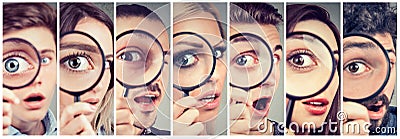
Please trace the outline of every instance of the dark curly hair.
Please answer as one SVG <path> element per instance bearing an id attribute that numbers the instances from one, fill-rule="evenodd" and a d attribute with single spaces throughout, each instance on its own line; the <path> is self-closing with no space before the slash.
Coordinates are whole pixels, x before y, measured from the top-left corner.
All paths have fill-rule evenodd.
<path id="1" fill-rule="evenodd" d="M 378 33 L 389 33 L 392 37 L 394 45 L 396 46 L 397 30 L 397 23 L 396 25 L 397 18 L 396 14 L 397 10 L 396 6 L 393 6 L 389 3 L 344 3 L 343 6 L 344 29 L 344 33 L 356 32 L 365 33 L 369 34 L 374 35 Z"/>

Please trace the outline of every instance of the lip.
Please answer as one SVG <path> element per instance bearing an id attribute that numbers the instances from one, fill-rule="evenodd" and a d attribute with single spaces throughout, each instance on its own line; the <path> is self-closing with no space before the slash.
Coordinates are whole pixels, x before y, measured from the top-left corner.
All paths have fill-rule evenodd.
<path id="1" fill-rule="evenodd" d="M 92 98 L 85 99 L 83 102 L 89 103 L 91 105 L 96 106 L 96 105 L 100 100 L 101 99 L 97 98 L 92 97 Z"/>
<path id="2" fill-rule="evenodd" d="M 31 94 L 23 99 L 23 104 L 30 110 L 36 110 L 40 109 L 44 106 L 46 98 L 43 94 L 39 93 L 31 93 Z M 31 100 L 29 99 L 33 99 L 35 98 L 40 98 L 40 100 Z"/>
<path id="3" fill-rule="evenodd" d="M 267 114 L 269 110 L 271 100 L 272 102 L 272 97 L 270 96 L 264 96 L 253 100 L 252 103 L 251 107 L 253 110 L 255 116 L 263 116 L 267 115 Z M 256 109 L 253 105 L 257 102 L 256 101 L 260 100 L 261 99 L 269 99 L 264 103 L 266 103 L 265 108 L 261 110 Z"/>
<path id="4" fill-rule="evenodd" d="M 306 110 L 312 114 L 315 115 L 321 115 L 327 112 L 327 109 L 329 102 L 326 98 L 312 98 L 308 99 L 304 100 L 306 101 L 302 101 L 302 104 L 304 104 Z M 314 105 L 310 103 L 318 103 L 322 105 Z"/>
<path id="5" fill-rule="evenodd" d="M 143 112 L 151 112 L 155 111 L 156 107 L 155 106 L 156 102 L 157 104 L 160 100 L 159 101 L 160 97 L 160 93 L 157 91 L 145 91 L 147 92 L 143 92 L 138 94 L 133 98 L 133 102 L 138 106 L 140 111 Z M 146 97 L 147 96 L 155 96 L 155 99 L 152 100 L 151 103 L 139 103 L 136 101 L 137 99 L 142 97 Z"/>
<path id="6" fill-rule="evenodd" d="M 383 118 L 384 114 L 384 106 L 383 105 L 378 109 L 380 110 L 376 112 L 368 110 L 368 114 L 370 119 L 374 120 L 378 120 Z"/>
<path id="7" fill-rule="evenodd" d="M 207 110 L 211 110 L 217 108 L 219 106 L 221 98 L 220 95 L 221 97 L 221 92 L 217 91 L 216 92 L 214 91 L 208 91 L 210 92 L 202 93 L 201 95 L 194 97 L 197 98 L 199 102 L 198 106 Z M 213 101 L 209 102 L 204 102 L 200 99 L 203 99 L 209 96 L 212 96 L 210 95 L 215 95 L 215 97 Z"/>

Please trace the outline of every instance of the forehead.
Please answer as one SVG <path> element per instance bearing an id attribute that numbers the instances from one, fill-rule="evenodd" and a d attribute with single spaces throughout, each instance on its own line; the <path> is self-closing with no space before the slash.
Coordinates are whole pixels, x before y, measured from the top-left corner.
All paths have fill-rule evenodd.
<path id="1" fill-rule="evenodd" d="M 392 36 L 391 37 L 390 33 L 378 33 L 380 34 L 375 34 L 373 37 L 379 42 L 383 45 L 384 48 L 388 50 L 392 50 L 395 51 L 395 45 L 394 47 Z"/>
<path id="2" fill-rule="evenodd" d="M 185 19 L 178 21 L 173 21 L 175 22 L 174 24 L 173 33 L 186 32 L 193 32 L 201 35 L 206 37 L 209 36 L 216 36 L 211 38 L 217 38 L 221 39 L 220 29 L 217 22 L 213 16 L 209 13 L 203 12 L 194 15 L 190 17 L 186 17 Z"/>
<path id="3" fill-rule="evenodd" d="M 231 35 L 233 35 L 239 33 L 251 33 L 257 35 L 261 37 L 272 47 L 280 44 L 280 38 L 279 33 L 277 29 L 274 25 L 268 24 L 258 25 L 260 24 L 241 24 L 233 23 L 232 25 L 231 23 L 230 34 Z"/>
<path id="4" fill-rule="evenodd" d="M 56 51 L 56 46 L 53 35 L 49 29 L 45 27 L 32 27 L 12 32 L 3 35 L 3 40 L 5 40 L 11 38 L 19 38 L 24 39 L 31 43 L 38 51 L 45 50 L 52 50 Z M 34 34 L 36 35 L 31 35 Z"/>
<path id="5" fill-rule="evenodd" d="M 337 51 L 338 50 L 338 46 L 334 34 L 330 28 L 324 23 L 320 21 L 314 20 L 306 20 L 308 21 L 304 21 L 297 23 L 293 31 L 303 31 L 312 33 L 320 37 L 325 41 L 333 51 Z"/>
<path id="6" fill-rule="evenodd" d="M 159 21 L 151 19 L 140 17 L 120 17 L 116 19 L 116 33 L 119 34 L 132 29 L 145 31 L 151 34 L 159 40 L 162 45 L 163 49 L 165 49 L 169 48 L 168 33 L 166 29 L 163 24 Z"/>
<path id="7" fill-rule="evenodd" d="M 112 37 L 110 32 L 106 25 L 99 21 L 93 18 L 82 18 L 77 24 L 75 28 L 76 31 L 81 31 L 86 33 L 92 36 L 100 45 L 106 55 L 112 54 L 113 52 L 113 50 L 112 45 L 113 47 Z"/>

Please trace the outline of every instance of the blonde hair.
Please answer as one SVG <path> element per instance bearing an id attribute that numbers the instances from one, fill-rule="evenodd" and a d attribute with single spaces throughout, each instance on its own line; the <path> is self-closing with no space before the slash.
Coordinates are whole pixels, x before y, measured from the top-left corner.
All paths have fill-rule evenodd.
<path id="1" fill-rule="evenodd" d="M 103 134 L 108 135 L 112 135 L 114 134 L 114 130 L 113 121 L 114 120 L 113 115 L 114 98 L 113 87 L 106 92 L 106 93 L 103 99 L 101 100 L 99 109 L 96 110 L 95 116 L 91 123 L 91 124 L 93 128 L 96 132 L 106 132 Z"/>
<path id="2" fill-rule="evenodd" d="M 222 25 L 222 21 L 220 19 L 220 15 L 218 10 L 213 3 L 174 3 L 173 12 L 173 22 L 176 23 L 180 21 L 184 20 L 196 14 L 202 13 L 203 12 L 210 13 L 215 19 L 216 20 L 219 27 L 221 36 L 225 39 L 226 38 L 225 36 L 224 29 Z"/>

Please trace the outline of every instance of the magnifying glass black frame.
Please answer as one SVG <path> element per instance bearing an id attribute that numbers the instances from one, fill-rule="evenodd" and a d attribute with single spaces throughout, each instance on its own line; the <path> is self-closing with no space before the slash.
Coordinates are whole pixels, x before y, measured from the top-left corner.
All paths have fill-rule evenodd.
<path id="1" fill-rule="evenodd" d="M 128 96 L 128 93 L 129 89 L 141 87 L 147 86 L 153 83 L 161 74 L 164 67 L 164 63 L 161 66 L 161 67 L 156 76 L 151 80 L 143 84 L 137 85 L 132 85 L 125 83 L 119 79 L 118 78 L 116 79 L 118 83 L 122 85 L 125 89 L 123 96 L 126 97 Z M 124 32 L 120 34 L 116 37 L 116 38 L 118 42 L 118 39 L 128 34 L 138 33 L 147 35 L 148 36 L 157 43 L 160 48 L 162 52 L 162 61 L 164 62 L 164 59 L 167 52 L 164 51 L 161 44 L 157 38 L 151 34 L 145 31 L 141 30 L 132 29 Z"/>
<path id="2" fill-rule="evenodd" d="M 252 89 L 258 87 L 267 80 L 271 73 L 273 68 L 273 54 L 271 49 L 266 41 L 261 37 L 257 35 L 250 33 L 238 33 L 231 36 L 230 37 L 230 41 L 231 41 L 236 38 L 241 36 L 246 37 L 246 36 L 253 37 L 261 41 L 267 48 L 268 52 L 269 52 L 271 61 L 270 68 L 267 74 L 264 78 L 263 80 L 258 83 L 254 85 L 249 85 L 251 86 L 247 87 L 236 85 L 231 82 L 230 81 L 230 86 L 241 89 L 247 92 Z"/>
<path id="3" fill-rule="evenodd" d="M 71 34 L 78 34 L 83 35 L 89 38 L 97 45 L 98 49 L 99 50 L 102 57 L 102 64 L 103 62 L 101 69 L 102 67 L 101 72 L 97 80 L 93 85 L 88 88 L 81 91 L 70 91 L 66 89 L 65 89 L 60 86 L 60 90 L 74 96 L 74 102 L 79 102 L 80 100 L 80 96 L 93 89 L 100 81 L 104 73 L 105 69 L 105 63 L 106 65 L 105 57 L 104 53 L 99 43 L 90 35 L 84 32 L 78 31 L 68 31 L 70 32 L 66 32 L 60 35 L 60 41 L 65 36 Z"/>
<path id="4" fill-rule="evenodd" d="M 213 57 L 213 62 L 211 71 L 207 77 L 203 81 L 196 85 L 195 86 L 185 87 L 179 85 L 173 84 L 173 87 L 179 90 L 183 91 L 183 92 L 185 96 L 189 96 L 189 92 L 194 90 L 194 89 L 198 88 L 203 85 L 207 83 L 212 76 L 215 70 L 216 64 L 216 60 L 215 51 L 213 47 L 209 41 L 208 41 L 202 36 L 196 33 L 192 32 L 181 32 L 173 34 L 173 38 L 174 38 L 181 35 L 192 35 L 197 37 L 201 39 L 205 42 L 207 43 L 207 45 L 210 49 L 212 53 Z"/>
<path id="5" fill-rule="evenodd" d="M 308 35 L 313 37 L 317 39 L 321 42 L 322 42 L 325 47 L 326 45 L 326 49 L 329 51 L 332 62 L 332 68 L 331 73 L 327 82 L 321 89 L 314 93 L 306 96 L 295 96 L 288 93 L 286 93 L 286 97 L 289 99 L 288 102 L 286 110 L 287 115 L 286 116 L 286 126 L 288 129 L 290 125 L 293 112 L 294 105 L 297 100 L 301 100 L 306 98 L 310 98 L 320 94 L 327 89 L 331 82 L 332 82 L 335 72 L 337 64 L 332 50 L 329 46 L 323 39 L 316 35 L 312 33 L 308 32 L 301 31 L 298 31 L 294 32 L 288 33 L 286 39 L 289 38 L 294 35 Z"/>
<path id="6" fill-rule="evenodd" d="M 24 43 L 29 45 L 34 51 L 35 52 L 38 59 L 38 68 L 35 75 L 31 80 L 32 81 L 30 81 L 24 85 L 20 86 L 11 86 L 4 84 L 4 83 L 3 81 L 3 85 L 6 89 L 7 88 L 11 90 L 23 88 L 33 83 L 39 74 L 41 66 L 41 57 L 37 49 L 28 41 L 24 39 L 20 38 L 8 38 L 10 39 L 3 40 L 3 43 L 10 41 L 12 41 L 16 40 L 16 41 Z M 3 47 L 4 49 L 4 46 Z"/>
<path id="7" fill-rule="evenodd" d="M 364 101 L 369 100 L 379 95 L 385 87 L 387 85 L 390 75 L 391 70 L 390 66 L 390 62 L 388 54 L 386 50 L 381 43 L 371 36 L 363 33 L 347 33 L 349 34 L 345 34 L 343 38 L 356 36 L 361 37 L 363 37 L 372 41 L 376 44 L 377 44 L 380 49 L 381 49 L 384 54 L 385 58 L 387 62 L 387 73 L 384 81 L 378 90 L 371 95 L 367 97 L 359 99 L 355 99 L 347 98 L 344 96 L 343 97 L 343 101 L 350 101 L 360 103 Z"/>

